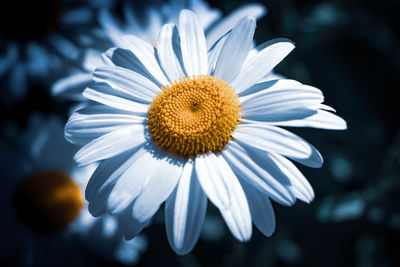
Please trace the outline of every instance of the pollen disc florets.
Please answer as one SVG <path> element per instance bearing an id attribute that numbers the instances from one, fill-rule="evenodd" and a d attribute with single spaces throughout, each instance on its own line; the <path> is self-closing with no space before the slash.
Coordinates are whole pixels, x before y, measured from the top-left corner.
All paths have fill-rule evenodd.
<path id="1" fill-rule="evenodd" d="M 229 84 L 222 80 L 211 76 L 203 75 L 188 77 L 184 77 L 166 88 L 162 88 L 163 92 L 156 97 L 152 102 L 148 111 L 148 125 L 150 129 L 150 133 L 155 143 L 165 150 L 172 153 L 180 155 L 184 157 L 188 157 L 209 152 L 216 152 L 222 150 L 230 138 L 232 133 L 239 122 L 240 114 L 240 105 L 238 97 Z"/>

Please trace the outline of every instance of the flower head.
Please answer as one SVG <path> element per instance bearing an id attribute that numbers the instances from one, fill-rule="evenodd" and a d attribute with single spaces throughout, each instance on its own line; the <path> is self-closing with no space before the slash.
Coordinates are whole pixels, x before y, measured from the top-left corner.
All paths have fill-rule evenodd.
<path id="1" fill-rule="evenodd" d="M 188 10 L 180 12 L 178 29 L 172 24 L 163 25 L 156 47 L 130 34 L 121 38 L 122 48 L 113 48 L 104 54 L 104 59 L 108 66 L 97 68 L 93 74 L 94 83 L 82 93 L 87 98 L 98 103 L 73 113 L 67 124 L 65 134 L 67 139 L 74 143 L 86 145 L 75 154 L 75 160 L 82 165 L 102 160 L 86 187 L 86 196 L 94 216 L 107 211 L 120 216 L 126 223 L 126 234 L 128 238 L 133 237 L 144 228 L 164 201 L 167 234 L 170 245 L 179 254 L 189 253 L 196 243 L 203 223 L 207 205 L 207 198 L 217 207 L 233 235 L 240 241 L 250 240 L 252 232 L 252 220 L 261 232 L 268 236 L 274 231 L 275 221 L 270 199 L 284 205 L 292 205 L 297 198 L 310 203 L 314 195 L 312 188 L 302 174 L 289 159 L 311 167 L 320 167 L 323 159 L 314 147 L 296 135 L 277 126 L 299 126 L 334 129 L 343 129 L 347 126 L 341 118 L 325 110 L 330 108 L 322 104 L 323 96 L 319 89 L 291 80 L 271 80 L 265 77 L 295 46 L 287 39 L 278 39 L 262 44 L 260 50 L 251 52 L 256 19 L 244 16 L 230 31 L 208 50 L 203 29 L 196 14 Z"/>
<path id="2" fill-rule="evenodd" d="M 84 201 L 82 190 L 86 185 L 97 164 L 88 165 L 82 168 L 74 165 L 72 159 L 78 148 L 67 142 L 63 137 L 63 121 L 54 115 L 47 118 L 40 114 L 34 113 L 30 116 L 28 128 L 20 137 L 15 147 L 11 147 L 0 139 L 0 147 L 2 151 L 2 161 L 7 163 L 2 165 L 1 171 L 5 178 L 1 180 L 1 193 L 3 197 L 1 207 L 6 215 L 1 222 L 2 248 L 0 254 L 1 258 L 6 258 L 17 265 L 35 265 L 46 266 L 73 265 L 71 261 L 82 263 L 85 254 L 82 250 L 103 259 L 110 260 L 117 260 L 127 264 L 133 263 L 137 261 L 141 252 L 146 248 L 146 241 L 143 236 L 128 241 L 123 238 L 117 220 L 114 216 L 107 215 L 97 218 L 90 215 L 87 202 Z M 74 253 L 75 257 L 63 257 Z M 15 242 L 16 239 L 25 241 L 21 243 Z M 23 257 L 16 258 L 11 255 L 18 255 Z M 43 255 L 42 250 L 48 252 Z M 20 262 L 29 260 L 29 263 Z"/>

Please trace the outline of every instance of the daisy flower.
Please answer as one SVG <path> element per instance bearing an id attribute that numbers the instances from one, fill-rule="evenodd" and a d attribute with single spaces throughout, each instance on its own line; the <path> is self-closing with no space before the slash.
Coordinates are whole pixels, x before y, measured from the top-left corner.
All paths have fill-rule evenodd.
<path id="1" fill-rule="evenodd" d="M 85 255 L 82 250 L 94 255 L 103 260 L 116 260 L 126 264 L 131 264 L 137 262 L 141 253 L 147 248 L 146 239 L 142 236 L 128 241 L 123 238 L 117 219 L 111 215 L 95 218 L 90 215 L 82 194 L 82 188 L 86 187 L 87 182 L 97 165 L 93 164 L 81 168 L 74 165 L 72 158 L 77 150 L 76 146 L 70 144 L 63 137 L 63 121 L 54 115 L 47 118 L 34 112 L 30 118 L 27 131 L 22 134 L 19 143 L 13 148 L 0 141 L 0 146 L 3 164 L 1 170 L 4 179 L 1 179 L 1 193 L 2 197 L 1 206 L 6 215 L 1 221 L 1 232 L 2 240 L 1 244 L 0 257 L 19 266 L 59 266 L 84 265 Z M 24 242 L 14 242 L 20 239 Z"/>
<path id="2" fill-rule="evenodd" d="M 209 47 L 217 41 L 222 36 L 228 32 L 238 20 L 245 16 L 252 16 L 258 19 L 266 14 L 266 8 L 259 4 L 249 4 L 241 7 L 224 17 L 219 10 L 210 8 L 203 0 L 169 0 L 167 1 L 156 1 L 157 5 L 146 3 L 137 3 L 133 4 L 132 1 L 124 1 L 122 5 L 123 20 L 119 19 L 110 9 L 101 9 L 98 16 L 98 20 L 104 32 L 106 38 L 100 39 L 86 46 L 88 48 L 83 53 L 85 57 L 79 58 L 82 70 L 77 70 L 72 74 L 59 80 L 53 84 L 52 91 L 53 95 L 63 98 L 82 101 L 82 92 L 92 80 L 91 72 L 97 67 L 101 65 L 101 54 L 108 48 L 115 46 L 121 46 L 120 40 L 122 35 L 130 34 L 135 35 L 153 45 L 156 45 L 158 34 L 164 24 L 169 23 L 177 24 L 179 17 L 179 12 L 184 9 L 190 9 L 199 14 L 200 22 L 206 30 L 207 42 Z"/>
<path id="3" fill-rule="evenodd" d="M 104 58 L 108 65 L 96 69 L 93 75 L 94 83 L 83 92 L 84 96 L 96 103 L 74 113 L 66 124 L 65 135 L 70 142 L 83 145 L 74 158 L 80 166 L 101 161 L 86 187 L 86 198 L 89 202 L 89 209 L 95 216 L 105 213 L 118 214 L 125 221 L 126 238 L 132 238 L 144 228 L 164 201 L 167 237 L 171 246 L 177 254 L 185 254 L 191 251 L 198 239 L 206 212 L 207 199 L 217 207 L 231 232 L 240 241 L 248 241 L 252 234 L 252 221 L 265 236 L 270 236 L 275 228 L 275 219 L 270 199 L 287 206 L 293 205 L 296 199 L 309 202 L 315 197 L 311 186 L 291 160 L 312 167 L 320 167 L 323 160 L 316 148 L 298 136 L 278 126 L 311 127 L 329 129 L 346 129 L 345 121 L 327 110 L 334 110 L 323 104 L 324 98 L 320 89 L 291 80 L 283 79 L 265 81 L 265 76 L 285 57 L 293 50 L 294 44 L 286 39 L 276 39 L 262 44 L 256 53 L 251 53 L 256 21 L 254 17 L 243 17 L 229 32 L 208 50 L 204 31 L 197 15 L 191 11 L 185 10 L 180 13 L 178 29 L 172 24 L 162 26 L 156 47 L 130 34 L 121 38 L 121 48 L 113 48 L 105 53 Z"/>
<path id="4" fill-rule="evenodd" d="M 90 0 L 82 1 L 54 0 L 30 1 L 6 0 L 0 2 L 0 77 L 1 97 L 4 104 L 12 105 L 25 96 L 31 83 L 43 83 L 54 78 L 55 74 L 66 74 L 66 69 L 74 67 L 72 62 L 86 56 L 78 47 L 93 43 L 96 38 L 95 26 L 99 26 L 95 23 L 95 16 L 97 8 L 104 8 L 111 5 L 109 0 L 96 1 Z"/>

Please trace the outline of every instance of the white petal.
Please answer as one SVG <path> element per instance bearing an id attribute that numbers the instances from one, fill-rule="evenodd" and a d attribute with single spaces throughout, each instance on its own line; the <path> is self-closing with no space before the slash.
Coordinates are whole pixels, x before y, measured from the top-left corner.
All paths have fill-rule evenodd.
<path id="1" fill-rule="evenodd" d="M 284 76 L 273 71 L 272 71 L 268 73 L 267 74 L 262 80 L 262 82 L 270 81 L 273 80 L 286 79 L 288 78 Z"/>
<path id="2" fill-rule="evenodd" d="M 214 154 L 210 153 L 209 155 L 202 155 L 196 157 L 195 162 L 195 170 L 200 183 L 203 189 L 215 206 L 227 209 L 229 208 L 231 204 L 229 196 L 229 184 L 223 176 L 219 174 L 219 171 L 216 166 L 214 162 L 216 158 Z M 208 160 L 208 156 L 209 156 L 214 160 Z"/>
<path id="3" fill-rule="evenodd" d="M 106 65 L 112 66 L 116 66 L 128 69 L 135 72 L 140 75 L 144 76 L 155 84 L 159 87 L 165 86 L 159 82 L 142 63 L 138 57 L 129 50 L 114 47 L 109 49 L 104 53 L 102 55 L 102 59 Z"/>
<path id="4" fill-rule="evenodd" d="M 180 12 L 179 23 L 179 30 L 181 41 L 181 48 L 182 56 L 187 76 L 206 74 L 208 70 L 207 55 L 207 50 L 205 38 L 203 29 L 199 19 L 197 15 L 193 12 L 189 10 L 184 10 Z"/>
<path id="5" fill-rule="evenodd" d="M 171 155 L 163 153 L 157 153 L 156 157 L 148 167 L 153 169 L 157 169 L 158 171 L 149 176 L 140 193 L 133 204 L 133 217 L 137 219 L 138 221 L 143 222 L 150 219 L 155 213 L 159 207 L 169 196 L 175 187 L 181 174 L 183 168 L 183 164 L 180 159 L 171 156 Z"/>
<path id="6" fill-rule="evenodd" d="M 77 144 L 84 145 L 96 138 L 115 130 L 134 124 L 143 124 L 145 120 L 145 117 L 122 112 L 116 112 L 106 106 L 90 106 L 74 113 L 69 119 L 65 127 L 65 138 L 72 143 Z"/>
<path id="7" fill-rule="evenodd" d="M 299 158 L 308 158 L 311 154 L 312 150 L 307 142 L 296 135 L 289 132 L 283 129 L 265 124 L 240 124 L 234 132 L 233 136 L 239 143 L 262 150 L 274 152 L 287 156 Z"/>
<path id="8" fill-rule="evenodd" d="M 108 106 L 118 109 L 131 112 L 135 114 L 142 115 L 147 115 L 148 105 L 132 101 L 124 98 L 118 91 L 114 90 L 106 84 L 94 84 L 89 87 L 83 92 L 83 96 L 89 99 Z"/>
<path id="9" fill-rule="evenodd" d="M 93 174 L 86 187 L 85 196 L 89 203 L 88 207 L 90 212 L 93 216 L 98 216 L 104 214 L 107 210 L 107 204 L 108 198 L 117 180 L 126 170 L 132 163 L 131 157 L 134 155 L 138 148 L 134 148 L 136 149 L 129 150 L 116 156 L 102 161 L 97 168 Z"/>
<path id="10" fill-rule="evenodd" d="M 219 168 L 221 173 L 225 174 L 231 185 L 230 191 L 231 195 L 231 206 L 227 209 L 219 209 L 228 227 L 234 236 L 240 241 L 247 241 L 251 238 L 252 232 L 252 223 L 251 216 L 249 208 L 246 197 L 242 188 L 238 180 L 232 170 L 229 166 L 221 154 L 217 155 L 217 156 Z"/>
<path id="11" fill-rule="evenodd" d="M 83 67 L 84 70 L 89 72 L 93 72 L 97 66 L 98 67 L 104 65 L 104 63 L 102 60 L 102 51 L 97 50 L 92 48 L 86 48 L 88 49 L 84 49 L 82 57 Z"/>
<path id="12" fill-rule="evenodd" d="M 241 113 L 242 118 L 240 120 L 242 124 L 257 124 L 276 125 L 280 125 L 281 121 L 283 124 L 287 121 L 292 121 L 296 120 L 300 121 L 317 113 L 317 111 L 311 109 L 305 108 L 297 108 L 295 109 L 289 109 L 276 114 L 262 114 L 262 111 L 247 111 L 245 115 Z"/>
<path id="13" fill-rule="evenodd" d="M 131 159 L 137 150 L 138 149 L 134 149 L 122 153 L 114 157 L 107 159 L 103 160 L 96 169 L 89 181 L 86 187 L 85 194 L 85 198 L 90 202 L 95 201 L 102 192 L 108 187 L 115 184 L 117 178 L 119 178 L 133 162 Z M 110 190 L 108 193 L 112 192 Z"/>
<path id="14" fill-rule="evenodd" d="M 273 154 L 260 150 L 248 147 L 246 151 L 252 159 L 251 166 L 256 170 L 261 168 L 270 175 L 271 178 L 278 183 L 292 194 L 292 196 L 297 198 L 305 202 L 309 203 L 312 199 L 314 195 L 310 186 L 307 181 L 301 173 L 292 163 L 283 157 L 275 153 Z M 276 155 L 275 157 L 272 155 Z"/>
<path id="15" fill-rule="evenodd" d="M 132 203 L 135 198 L 139 195 L 144 185 L 149 177 L 153 175 L 157 175 L 159 171 L 158 167 L 151 165 L 156 162 L 151 152 L 148 151 L 145 147 L 141 147 L 126 163 L 127 166 L 124 171 L 120 176 L 108 198 L 108 203 L 107 203 L 109 211 L 113 214 L 117 214 L 122 212 L 128 205 Z"/>
<path id="16" fill-rule="evenodd" d="M 97 68 L 94 73 L 93 76 L 94 81 L 101 82 L 105 82 L 109 84 L 113 89 L 123 94 L 124 97 L 133 101 L 146 103 L 150 103 L 157 95 L 157 92 L 160 92 L 160 88 L 151 81 L 139 74 L 135 72 L 125 68 L 115 66 L 113 67 L 105 67 Z"/>
<path id="17" fill-rule="evenodd" d="M 102 55 L 102 59 L 106 65 L 122 67 L 136 72 L 144 76 L 148 77 L 148 75 L 152 76 L 151 75 L 144 65 L 142 64 L 135 54 L 134 54 L 130 51 L 131 50 L 114 47 L 109 49 L 104 53 Z M 142 73 L 144 72 L 145 74 Z"/>
<path id="18" fill-rule="evenodd" d="M 308 181 L 304 176 L 292 162 L 285 158 L 275 153 L 269 153 L 269 156 L 274 162 L 282 173 L 289 179 L 291 184 L 293 188 L 297 189 L 300 195 L 297 195 L 298 198 L 308 203 L 311 202 L 314 197 L 314 192 L 311 186 Z"/>
<path id="19" fill-rule="evenodd" d="M 284 129 L 263 123 L 259 123 L 255 124 L 242 124 L 238 126 L 233 135 L 233 137 L 237 137 L 237 142 L 250 147 L 269 152 L 281 154 L 290 158 L 304 165 L 315 168 L 318 168 L 322 166 L 323 161 L 322 157 L 316 148 L 306 141 L 298 136 Z"/>
<path id="20" fill-rule="evenodd" d="M 245 149 L 235 142 L 230 142 L 226 148 L 221 152 L 239 178 L 250 183 L 260 191 L 273 199 L 280 204 L 288 206 L 292 205 L 295 201 L 294 197 L 287 187 L 275 179 L 270 173 L 260 166 L 253 160 Z"/>
<path id="21" fill-rule="evenodd" d="M 121 47 L 130 50 L 140 61 L 147 69 L 153 76 L 155 78 L 159 81 L 159 83 L 163 85 L 168 84 L 168 81 L 161 69 L 159 64 L 155 56 L 155 48 L 151 45 L 137 37 L 132 35 L 126 35 L 120 38 L 123 44 Z"/>
<path id="22" fill-rule="evenodd" d="M 208 3 L 202 0 L 199 0 L 195 1 L 188 2 L 189 4 L 187 8 L 188 8 L 196 12 L 201 20 L 202 25 L 205 29 L 211 25 L 217 20 L 222 17 L 222 13 L 220 10 L 212 8 L 208 5 Z M 176 9 L 173 6 L 172 9 Z"/>
<path id="23" fill-rule="evenodd" d="M 226 41 L 224 42 L 222 50 L 219 56 L 215 67 L 214 76 L 223 80 L 229 83 L 232 81 L 239 72 L 252 46 L 254 32 L 256 26 L 256 22 L 255 18 L 249 17 L 244 17 L 234 26 Z"/>
<path id="24" fill-rule="evenodd" d="M 213 75 L 216 63 L 223 46 L 224 43 L 229 35 L 230 34 L 227 34 L 223 36 L 215 43 L 215 45 L 211 47 L 208 53 L 208 65 L 209 63 L 208 73 L 209 75 Z"/>
<path id="25" fill-rule="evenodd" d="M 271 124 L 279 126 L 300 127 L 308 127 L 325 129 L 336 130 L 343 130 L 347 129 L 347 125 L 345 121 L 340 117 L 332 113 L 328 112 L 324 110 L 317 110 L 316 113 L 310 116 L 300 119 L 272 122 Z"/>
<path id="26" fill-rule="evenodd" d="M 247 198 L 250 208 L 252 219 L 257 228 L 265 235 L 269 238 L 275 230 L 275 217 L 272 205 L 268 197 L 257 190 L 252 186 L 244 182 L 241 182 Z"/>
<path id="27" fill-rule="evenodd" d="M 333 112 L 335 112 L 337 111 L 333 108 L 325 104 L 318 104 L 320 105 L 312 106 L 309 108 L 317 109 L 321 109 Z"/>
<path id="28" fill-rule="evenodd" d="M 80 149 L 75 155 L 74 160 L 80 165 L 86 165 L 90 163 L 111 157 L 128 150 L 136 147 L 142 144 L 146 141 L 144 131 L 143 125 L 131 125 L 123 128 L 109 133 L 102 136 L 94 140 Z"/>
<path id="29" fill-rule="evenodd" d="M 108 36 L 117 46 L 121 46 L 121 41 L 120 39 L 124 32 L 121 27 L 108 9 L 101 9 L 99 12 L 98 19 L 99 23 Z"/>
<path id="30" fill-rule="evenodd" d="M 216 156 L 213 152 L 205 155 L 197 156 L 195 160 L 195 168 L 200 184 L 210 200 L 220 211 L 229 229 L 236 238 L 241 241 L 247 241 L 251 236 L 252 232 L 250 211 L 242 188 L 234 173 L 221 155 Z"/>
<path id="31" fill-rule="evenodd" d="M 197 243 L 206 213 L 207 203 L 207 199 L 198 181 L 195 173 L 193 169 L 193 160 L 188 160 L 185 165 L 177 186 L 171 196 L 167 199 L 165 209 L 165 220 L 168 239 L 170 245 L 177 254 L 182 255 L 189 253 Z"/>
<path id="32" fill-rule="evenodd" d="M 290 80 L 274 80 L 276 81 L 265 82 L 256 86 L 264 87 L 266 88 L 256 92 L 239 98 L 242 107 L 241 114 L 245 119 L 264 121 L 276 121 L 294 119 L 301 119 L 309 116 L 317 112 L 307 108 L 310 106 L 319 104 L 323 102 L 324 98 L 321 91 L 316 88 L 298 83 L 298 82 Z M 251 88 L 254 89 L 256 85 Z"/>
<path id="33" fill-rule="evenodd" d="M 181 58 L 179 47 L 178 38 L 179 38 L 178 33 L 176 27 L 172 24 L 167 24 L 162 27 L 158 40 L 157 45 L 157 50 L 160 63 L 170 82 L 177 81 L 185 75 L 183 71 L 180 62 L 183 60 L 178 60 L 178 58 Z"/>
<path id="34" fill-rule="evenodd" d="M 59 80 L 54 83 L 51 88 L 51 92 L 53 96 L 58 96 L 65 95 L 69 98 L 74 100 L 82 98 L 81 94 L 82 94 L 83 90 L 92 82 L 92 74 L 83 72 L 81 73 L 77 73 L 69 76 L 65 78 Z"/>
<path id="35" fill-rule="evenodd" d="M 265 15 L 267 11 L 265 7 L 259 4 L 250 4 L 239 8 L 231 13 L 225 17 L 208 31 L 206 35 L 207 37 L 207 47 L 209 48 L 222 36 L 232 29 L 235 24 L 241 19 L 246 16 L 254 17 L 257 19 Z"/>
<path id="36" fill-rule="evenodd" d="M 266 47 L 255 55 L 246 61 L 241 70 L 231 84 L 232 88 L 236 90 L 239 93 L 244 90 L 259 82 L 266 75 L 290 53 L 294 48 L 294 44 L 286 39 L 275 39 L 268 42 Z"/>

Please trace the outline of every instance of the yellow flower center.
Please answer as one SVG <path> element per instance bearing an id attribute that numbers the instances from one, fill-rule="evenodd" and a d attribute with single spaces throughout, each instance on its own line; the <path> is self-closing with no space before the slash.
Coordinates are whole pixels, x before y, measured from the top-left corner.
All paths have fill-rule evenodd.
<path id="1" fill-rule="evenodd" d="M 239 122 L 240 114 L 240 103 L 238 97 L 235 92 L 227 82 L 212 76 L 202 75 L 190 77 L 184 77 L 166 88 L 161 88 L 162 92 L 153 100 L 148 111 L 148 125 L 150 129 L 150 133 L 154 142 L 166 151 L 185 157 L 189 157 L 204 153 L 221 151 L 227 143 L 236 127 Z"/>
<path id="2" fill-rule="evenodd" d="M 18 187 L 15 193 L 14 200 L 17 216 L 35 232 L 43 233 L 47 233 L 62 229 L 77 218 L 84 203 L 80 187 L 72 180 L 68 174 L 57 171 L 44 171 L 36 174 L 23 181 Z"/>

